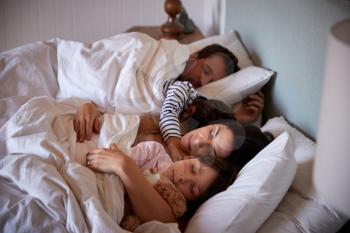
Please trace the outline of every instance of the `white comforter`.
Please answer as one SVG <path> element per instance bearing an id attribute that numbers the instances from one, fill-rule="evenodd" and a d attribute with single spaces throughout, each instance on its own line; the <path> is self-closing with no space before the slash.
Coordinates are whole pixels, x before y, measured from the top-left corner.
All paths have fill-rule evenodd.
<path id="1" fill-rule="evenodd" d="M 72 123 L 72 119 L 78 105 L 82 104 L 85 100 L 70 97 L 86 98 L 97 103 L 106 110 L 130 113 L 157 113 L 162 96 L 160 91 L 164 80 L 176 77 L 181 71 L 188 56 L 187 48 L 174 41 L 164 41 L 158 42 L 145 35 L 135 33 L 118 36 L 96 42 L 90 45 L 57 39 L 30 44 L 0 54 L 0 190 L 0 232 L 124 232 L 118 225 L 123 215 L 123 186 L 117 176 L 105 174 L 95 174 L 84 166 L 86 152 L 95 147 L 107 147 L 115 141 L 123 151 L 128 152 L 137 132 L 139 116 L 119 114 L 105 116 L 100 136 L 95 136 L 90 143 L 76 144 L 76 137 Z M 139 226 L 134 232 L 179 232 L 176 224 L 164 224 L 153 221 Z"/>
<path id="2" fill-rule="evenodd" d="M 98 105 L 109 111 L 114 112 L 114 107 L 117 112 L 127 113 L 146 114 L 150 113 L 158 114 L 164 97 L 163 90 L 164 81 L 178 77 L 184 68 L 185 63 L 189 56 L 189 51 L 187 46 L 181 45 L 175 40 L 165 40 L 157 41 L 144 34 L 136 33 L 130 34 L 125 34 L 95 42 L 91 45 L 70 41 L 60 41 L 57 48 L 58 68 L 58 76 L 59 90 L 57 94 L 57 98 L 78 97 L 92 100 Z"/>

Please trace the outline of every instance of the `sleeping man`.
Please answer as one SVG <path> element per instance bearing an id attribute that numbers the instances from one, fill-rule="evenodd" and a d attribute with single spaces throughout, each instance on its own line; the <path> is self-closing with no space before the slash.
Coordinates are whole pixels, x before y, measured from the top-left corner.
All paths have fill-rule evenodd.
<path id="1" fill-rule="evenodd" d="M 178 119 L 183 122 L 192 117 L 198 124 L 192 127 L 199 127 L 204 125 L 211 121 L 219 119 L 234 119 L 243 124 L 250 124 L 256 121 L 264 106 L 264 95 L 260 92 L 249 96 L 241 102 L 234 105 L 232 110 L 229 106 L 218 100 L 210 100 L 202 98 L 196 100 L 182 112 Z M 100 117 L 101 115 L 97 106 L 92 103 L 86 103 L 80 106 L 79 106 L 74 119 L 74 128 L 77 134 L 77 141 L 82 142 L 86 140 L 91 140 L 93 132 L 99 133 L 101 121 Z M 140 122 L 137 136 L 134 144 L 143 141 L 154 140 L 163 143 L 171 155 L 169 144 L 164 143 L 164 140 L 159 129 L 159 120 L 157 117 L 147 116 L 142 116 Z M 187 156 L 180 147 L 181 135 L 178 139 L 179 143 L 176 148 L 172 148 L 174 153 L 180 158 Z M 186 130 L 181 133 L 186 133 L 187 126 L 185 122 L 181 129 Z M 175 162 L 177 160 L 172 157 Z"/>
<path id="2" fill-rule="evenodd" d="M 84 54 L 82 55 L 81 45 L 73 42 L 61 42 L 58 47 L 58 57 L 59 63 L 58 78 L 60 89 L 57 96 L 61 98 L 76 96 L 82 98 L 90 99 L 106 112 L 128 113 L 144 115 L 160 115 L 160 129 L 164 140 L 173 159 L 178 160 L 186 155 L 179 153 L 180 128 L 178 119 L 181 113 L 195 100 L 200 97 L 205 98 L 197 93 L 196 88 L 220 79 L 239 70 L 238 61 L 234 54 L 224 47 L 215 44 L 207 46 L 189 56 L 189 50 L 187 46 L 181 45 L 174 41 L 156 41 L 144 35 L 135 33 L 116 37 L 112 40 L 96 42 L 83 50 Z M 262 107 L 253 110 L 252 115 L 257 116 Z M 80 136 L 77 141 L 83 141 Z M 147 52 L 147 56 L 143 53 Z M 79 87 L 75 89 L 71 87 Z"/>

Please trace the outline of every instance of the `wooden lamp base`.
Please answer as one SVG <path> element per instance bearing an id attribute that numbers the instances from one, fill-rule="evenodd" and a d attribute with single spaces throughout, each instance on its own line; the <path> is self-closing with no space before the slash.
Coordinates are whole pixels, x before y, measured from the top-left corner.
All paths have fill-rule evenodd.
<path id="1" fill-rule="evenodd" d="M 180 12 L 182 8 L 182 4 L 180 0 L 166 0 L 164 4 L 164 8 L 169 17 L 168 18 L 167 22 L 165 23 L 161 26 L 161 30 L 163 34 L 163 38 L 170 39 L 178 39 L 181 34 L 182 34 L 184 30 L 184 26 L 178 21 L 176 17 L 179 12 L 180 14 Z"/>

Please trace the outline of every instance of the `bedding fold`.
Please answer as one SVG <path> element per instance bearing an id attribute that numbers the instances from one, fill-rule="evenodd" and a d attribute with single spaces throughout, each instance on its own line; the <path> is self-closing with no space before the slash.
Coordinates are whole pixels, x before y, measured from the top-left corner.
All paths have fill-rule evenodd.
<path id="1" fill-rule="evenodd" d="M 121 230 L 118 224 L 123 217 L 124 197 L 124 188 L 118 177 L 110 174 L 96 174 L 84 166 L 86 152 L 98 146 L 109 147 L 103 142 L 99 143 L 97 134 L 89 143 L 76 143 L 76 135 L 73 128 L 73 119 L 76 107 L 84 101 L 72 100 L 58 101 L 50 97 L 36 97 L 25 103 L 0 130 L 1 142 L 0 177 L 11 185 L 17 187 L 25 197 L 35 198 L 35 203 L 39 203 L 47 216 L 44 218 L 37 216 L 35 211 L 30 213 L 32 219 L 52 219 L 52 224 L 59 222 L 69 232 L 120 232 Z M 138 116 L 121 116 L 117 118 L 126 118 L 115 122 L 124 124 L 124 126 L 115 124 L 119 129 L 126 128 L 131 130 L 116 131 L 112 138 L 116 139 L 125 137 L 133 140 L 137 131 Z M 31 222 L 18 226 L 18 222 L 12 221 L 5 224 L 8 229 L 13 222 L 13 232 L 31 229 Z M 126 151 L 128 145 L 119 141 L 111 141 Z M 104 129 L 113 127 L 107 122 L 101 130 L 101 135 L 105 135 Z M 3 205 L 1 213 L 8 213 Z M 134 127 L 127 127 L 131 123 Z M 3 198 L 3 202 L 10 201 Z M 117 136 L 122 133 L 123 137 Z"/>
<path id="2" fill-rule="evenodd" d="M 180 44 L 174 40 L 162 40 L 158 41 L 145 34 L 139 33 L 127 33 L 118 35 L 114 37 L 97 41 L 91 44 L 85 44 L 80 42 L 60 40 L 57 45 L 58 75 L 59 90 L 56 96 L 58 98 L 78 97 L 91 100 L 108 112 L 115 112 L 131 114 L 159 114 L 161 104 L 164 98 L 162 91 L 164 82 L 168 80 L 177 78 L 183 70 L 186 62 L 189 57 L 189 50 L 187 46 Z"/>
<path id="3" fill-rule="evenodd" d="M 123 216 L 124 198 L 124 188 L 118 176 L 107 174 L 97 174 L 85 167 L 85 153 L 97 147 L 108 147 L 115 142 L 121 150 L 128 153 L 135 139 L 139 123 L 139 116 L 132 114 L 157 114 L 163 97 L 162 86 L 165 81 L 178 76 L 181 72 L 189 55 L 187 47 L 175 41 L 157 41 L 139 32 L 119 35 L 88 44 L 56 38 L 48 41 L 36 42 L 14 49 L 0 53 L 0 204 L 0 232 L 126 232 L 118 226 Z M 87 101 L 92 101 L 98 104 L 104 111 L 116 113 L 104 115 L 100 135 L 94 135 L 91 141 L 77 144 L 73 124 L 73 118 L 76 108 Z M 135 232 L 180 232 L 176 224 L 166 224 L 154 221 L 140 225 Z"/>

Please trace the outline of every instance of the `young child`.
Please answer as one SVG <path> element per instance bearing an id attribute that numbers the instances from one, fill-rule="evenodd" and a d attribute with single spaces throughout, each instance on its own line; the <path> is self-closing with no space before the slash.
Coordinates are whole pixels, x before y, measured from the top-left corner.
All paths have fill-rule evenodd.
<path id="1" fill-rule="evenodd" d="M 183 145 L 184 149 L 192 151 L 196 157 L 187 158 L 174 163 L 161 144 L 150 141 L 140 143 L 133 147 L 129 155 L 124 154 L 116 148 L 108 149 L 101 148 L 90 151 L 86 156 L 87 166 L 94 171 L 114 173 L 120 177 L 122 181 L 131 204 L 125 213 L 125 227 L 133 226 L 140 223 L 155 220 L 166 222 L 175 222 L 186 210 L 186 204 L 190 211 L 188 216 L 202 203 L 217 193 L 223 191 L 231 184 L 241 168 L 273 139 L 265 136 L 258 127 L 241 125 L 231 120 L 205 126 L 189 133 L 184 136 L 186 142 L 191 142 Z M 143 173 L 148 170 L 159 174 L 154 186 L 150 186 Z M 205 140 L 204 135 L 210 136 L 215 132 L 214 141 L 206 148 L 198 148 Z M 165 177 L 167 181 L 163 184 L 161 177 Z M 160 180 L 162 185 L 157 188 Z M 157 209 L 151 209 L 156 205 Z M 213 154 L 208 152 L 214 150 Z M 200 151 L 196 149 L 206 149 Z"/>
<path id="2" fill-rule="evenodd" d="M 178 140 L 181 136 L 179 121 L 180 114 L 196 100 L 204 97 L 199 95 L 195 88 L 202 86 L 206 84 L 220 79 L 239 70 L 237 65 L 238 61 L 234 54 L 227 49 L 217 44 L 213 44 L 205 47 L 197 53 L 193 54 L 188 61 L 184 71 L 178 79 L 166 81 L 163 88 L 163 92 L 165 99 L 161 108 L 159 126 L 163 139 L 168 146 L 171 144 L 178 144 Z M 175 157 L 171 146 L 169 150 L 174 160 L 180 159 Z"/>
<path id="3" fill-rule="evenodd" d="M 169 206 L 173 214 L 176 219 L 180 218 L 187 211 L 187 202 L 196 201 L 200 200 L 205 201 L 213 195 L 226 189 L 233 181 L 237 173 L 233 169 L 233 167 L 223 160 L 211 157 L 189 158 L 184 160 L 173 162 L 161 144 L 151 141 L 147 141 L 134 146 L 128 156 L 142 172 L 147 181 L 151 183 L 153 187 L 161 196 Z M 134 231 L 136 227 L 142 223 L 133 209 L 131 199 L 125 194 L 124 212 L 124 216 L 120 225 L 127 230 Z M 105 171 L 101 168 L 105 166 L 101 162 L 97 163 L 92 163 L 89 159 L 89 155 L 87 155 L 87 166 L 94 170 Z M 113 144 L 110 149 L 114 156 L 122 157 L 126 156 Z M 114 163 L 111 159 L 108 164 Z"/>
<path id="4" fill-rule="evenodd" d="M 175 218 L 180 218 L 186 212 L 187 208 L 187 203 L 186 199 L 179 189 L 165 176 L 157 172 L 153 169 L 148 169 L 143 172 L 147 180 L 152 184 L 155 189 L 169 205 Z M 125 195 L 124 212 L 124 216 L 120 224 L 122 228 L 126 230 L 133 231 L 141 224 L 140 220 L 134 212 L 131 204 L 129 199 Z"/>
<path id="5" fill-rule="evenodd" d="M 190 118 L 190 117 L 195 120 L 191 125 L 187 125 L 184 129 L 189 130 L 204 126 L 210 122 L 225 119 L 232 119 L 244 124 L 251 124 L 257 120 L 264 106 L 264 98 L 262 92 L 257 93 L 249 96 L 241 102 L 236 104 L 231 108 L 223 102 L 219 100 L 202 98 L 200 97 L 196 99 L 186 108 L 182 112 L 178 118 L 178 114 L 173 114 L 171 123 L 167 123 L 163 129 L 161 128 L 162 135 L 169 150 L 170 154 L 175 161 L 185 156 L 178 147 L 181 136 L 179 131 L 179 121 L 184 121 Z M 167 118 L 161 118 L 160 125 L 164 124 Z M 182 133 L 186 133 L 187 131 L 182 130 Z M 175 110 L 170 108 L 169 112 Z M 165 131 L 164 128 L 169 130 L 170 131 Z"/>

